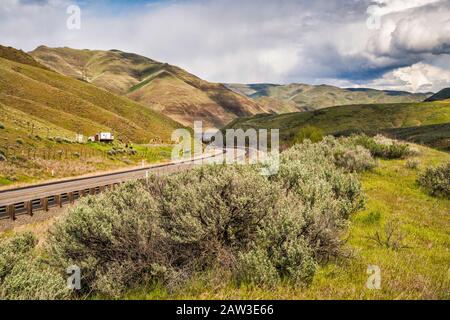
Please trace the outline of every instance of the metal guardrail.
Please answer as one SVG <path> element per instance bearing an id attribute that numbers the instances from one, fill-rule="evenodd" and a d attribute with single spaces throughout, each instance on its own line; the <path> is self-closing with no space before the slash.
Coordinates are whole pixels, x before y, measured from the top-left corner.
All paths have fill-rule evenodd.
<path id="1" fill-rule="evenodd" d="M 0 195 L 3 194 L 22 192 L 28 191 L 25 195 L 11 196 L 14 200 L 7 201 L 0 205 L 0 220 L 7 219 L 15 220 L 17 216 L 26 214 L 33 216 L 34 212 L 42 210 L 47 211 L 53 207 L 61 207 L 66 204 L 71 203 L 80 198 L 87 195 L 96 195 L 114 187 L 125 181 L 133 179 L 141 179 L 150 171 L 171 169 L 171 167 L 178 168 L 191 165 L 200 160 L 214 158 L 220 154 L 215 154 L 210 156 L 172 163 L 152 166 L 151 167 L 135 169 L 90 177 L 77 178 L 64 181 L 53 182 L 7 190 L 0 191 Z M 48 191 L 43 190 L 35 191 L 36 196 L 31 195 L 33 189 L 43 189 L 58 186 L 65 186 L 58 190 Z M 85 183 L 79 187 L 69 185 L 78 182 Z M 95 182 L 96 179 L 103 179 L 103 182 Z"/>
<path id="2" fill-rule="evenodd" d="M 97 195 L 120 184 L 118 183 L 110 185 L 100 186 L 94 188 L 84 189 L 52 196 L 21 202 L 14 204 L 0 207 L 0 220 L 5 219 L 10 219 L 14 220 L 18 216 L 27 214 L 33 216 L 36 211 L 47 211 L 51 208 L 57 207 L 61 207 L 66 204 L 72 203 L 76 200 L 88 195 Z"/>

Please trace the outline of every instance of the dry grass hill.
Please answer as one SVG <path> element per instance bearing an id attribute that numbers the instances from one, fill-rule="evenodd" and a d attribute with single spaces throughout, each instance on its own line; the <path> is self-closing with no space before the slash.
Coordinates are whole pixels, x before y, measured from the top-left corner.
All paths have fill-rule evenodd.
<path id="1" fill-rule="evenodd" d="M 48 127 L 65 134 L 70 134 L 74 136 L 77 132 L 86 135 L 92 135 L 101 130 L 111 130 L 115 132 L 117 137 L 124 141 L 132 141 L 140 143 L 159 142 L 169 142 L 171 133 L 176 128 L 181 127 L 181 125 L 153 110 L 124 97 L 117 96 L 90 84 L 61 75 L 42 66 L 27 54 L 13 49 L 2 47 L 0 58 L 0 104 L 3 116 L 10 115 L 2 121 L 31 123 L 31 118 L 38 122 L 34 126 L 36 130 L 40 127 Z"/>
<path id="2" fill-rule="evenodd" d="M 117 50 L 103 51 L 80 50 L 68 48 L 51 48 L 40 46 L 30 54 L 40 63 L 64 75 L 91 83 L 110 92 L 127 97 L 164 114 L 182 124 L 192 127 L 194 120 L 203 120 L 206 127 L 221 127 L 235 118 L 266 112 L 263 108 L 255 102 L 242 95 L 235 93 L 222 84 L 212 83 L 203 80 L 175 66 L 158 62 L 142 56 Z"/>

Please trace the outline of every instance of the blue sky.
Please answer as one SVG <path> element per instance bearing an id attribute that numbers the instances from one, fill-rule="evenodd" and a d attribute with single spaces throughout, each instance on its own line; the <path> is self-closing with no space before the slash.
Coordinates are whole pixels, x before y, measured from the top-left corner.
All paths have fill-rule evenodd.
<path id="1" fill-rule="evenodd" d="M 125 1 L 113 0 L 1 0 L 0 5 L 0 43 L 30 51 L 42 44 L 54 47 L 64 46 L 93 49 L 116 49 L 141 54 L 156 60 L 177 65 L 209 81 L 250 83 L 261 82 L 284 83 L 299 82 L 317 84 L 324 83 L 347 87 L 371 87 L 383 89 L 417 91 L 436 91 L 450 84 L 450 0 L 262 0 L 176 0 L 166 1 L 144 0 Z M 66 27 L 67 7 L 74 4 L 81 7 L 81 29 L 71 31 Z"/>

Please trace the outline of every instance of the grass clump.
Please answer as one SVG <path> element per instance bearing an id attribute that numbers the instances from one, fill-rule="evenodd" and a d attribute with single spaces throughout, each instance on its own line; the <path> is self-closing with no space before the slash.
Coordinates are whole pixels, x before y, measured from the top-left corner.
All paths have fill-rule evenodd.
<path id="1" fill-rule="evenodd" d="M 427 168 L 425 172 L 419 176 L 418 181 L 419 185 L 426 189 L 430 195 L 439 197 L 450 198 L 450 161 L 437 167 L 431 167 Z"/>

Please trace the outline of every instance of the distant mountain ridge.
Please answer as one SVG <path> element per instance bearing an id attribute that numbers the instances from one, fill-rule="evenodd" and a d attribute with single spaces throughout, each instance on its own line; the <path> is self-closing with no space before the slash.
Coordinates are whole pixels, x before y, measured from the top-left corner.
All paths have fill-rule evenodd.
<path id="1" fill-rule="evenodd" d="M 450 88 L 446 88 L 444 89 L 443 89 L 437 93 L 426 99 L 425 101 L 429 102 L 438 101 L 442 101 L 449 100 L 450 98 Z"/>
<path id="2" fill-rule="evenodd" d="M 266 107 L 269 112 L 281 113 L 303 111 L 311 111 L 340 105 L 364 104 L 421 102 L 433 94 L 431 93 L 413 93 L 401 91 L 384 90 L 379 90 L 367 88 L 339 88 L 334 86 L 326 85 L 290 84 L 286 85 L 264 84 L 226 84 L 227 87 L 234 91 L 245 95 Z"/>
<path id="3" fill-rule="evenodd" d="M 113 93 L 127 97 L 164 114 L 173 119 L 187 126 L 193 126 L 194 120 L 203 120 L 205 127 L 220 127 L 238 117 L 249 116 L 260 113 L 264 113 L 265 109 L 253 100 L 232 91 L 222 84 L 208 82 L 197 77 L 178 67 L 157 61 L 132 53 L 128 53 L 117 50 L 104 51 L 98 50 L 82 50 L 67 48 L 50 48 L 41 46 L 30 53 L 38 62 L 62 74 L 88 82 Z"/>

